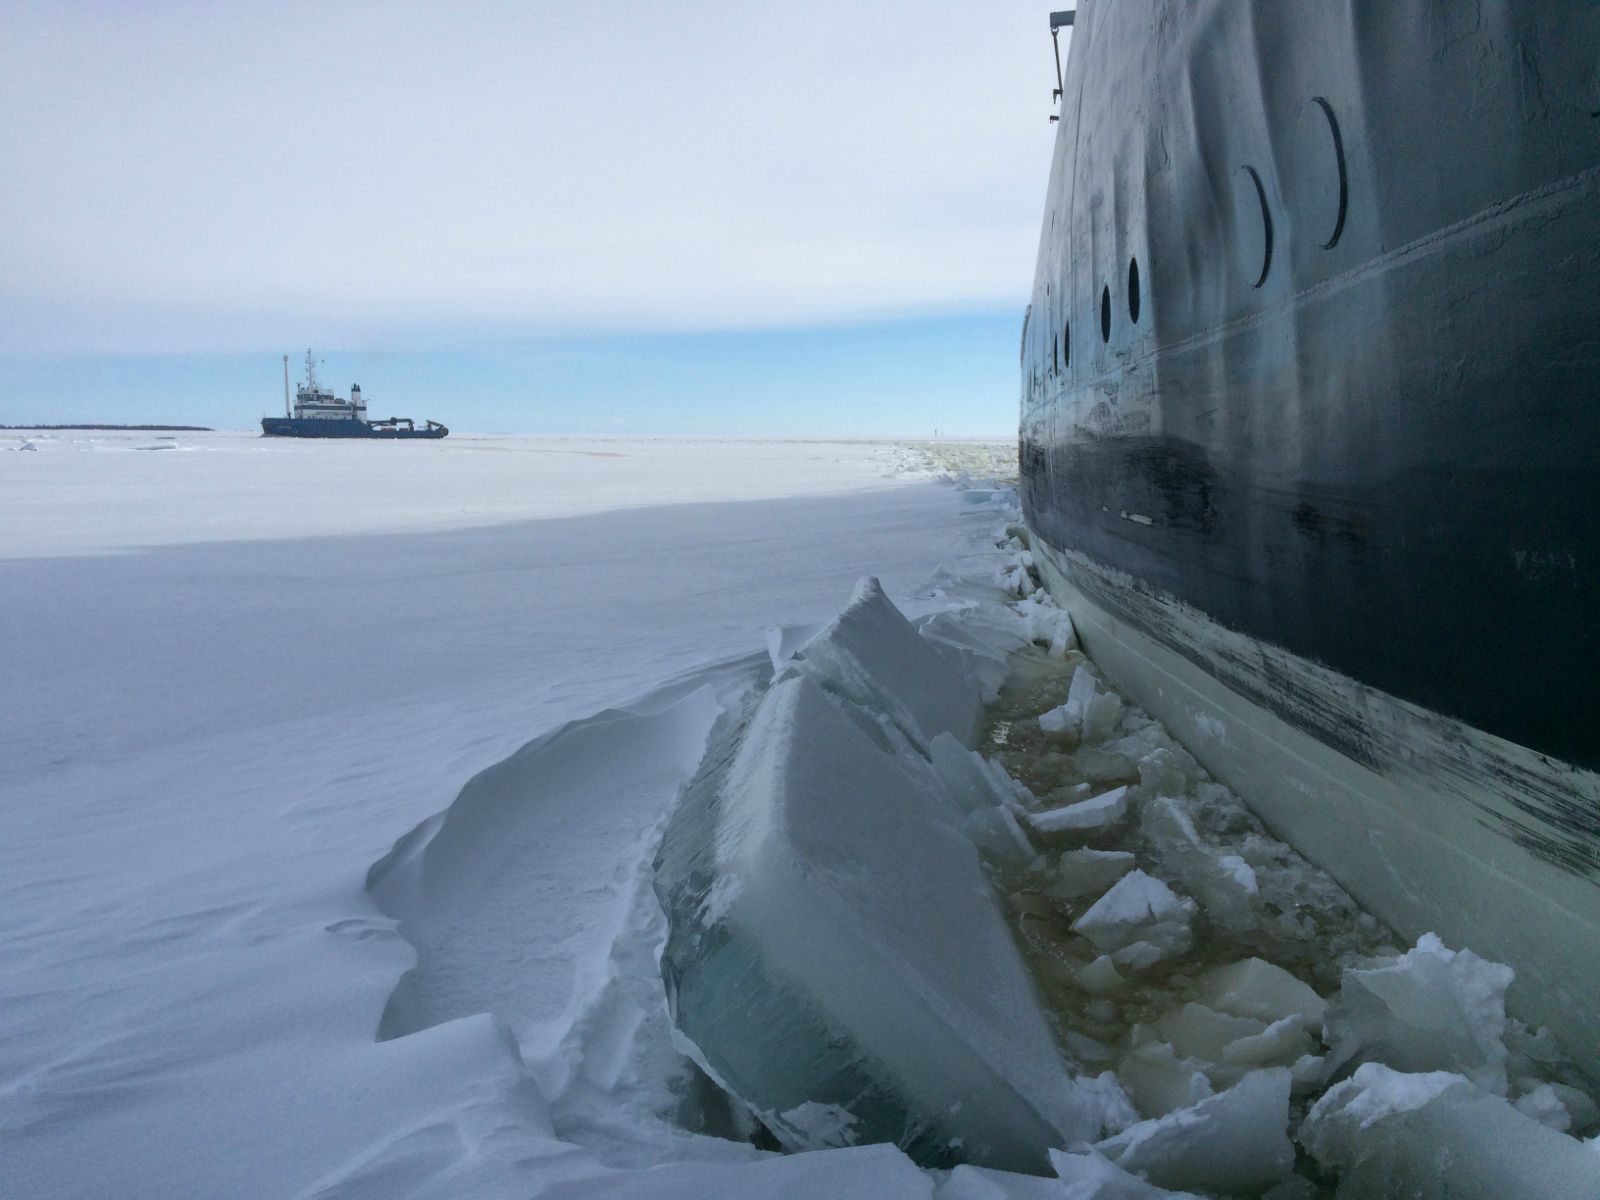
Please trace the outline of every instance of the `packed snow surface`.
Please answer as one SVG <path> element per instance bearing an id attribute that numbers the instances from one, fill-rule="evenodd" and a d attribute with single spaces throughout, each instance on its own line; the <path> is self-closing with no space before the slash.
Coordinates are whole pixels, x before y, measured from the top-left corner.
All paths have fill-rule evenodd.
<path id="1" fill-rule="evenodd" d="M 834 1197 L 1002 1200 L 1257 1196 L 1283 1200 L 1437 1195 L 1600 1198 L 1600 1110 L 1549 1037 L 1506 1014 L 1512 972 L 1430 937 L 1407 949 L 1269 831 L 1082 658 L 1067 618 L 1040 593 L 1010 487 L 930 482 L 1002 468 L 1014 446 L 452 439 L 425 447 L 267 443 L 239 436 L 27 435 L 0 462 L 9 640 L 0 673 L 0 914 L 7 1038 L 0 1045 L 0 1196 Z"/>
<path id="2" fill-rule="evenodd" d="M 923 587 L 937 568 L 988 569 L 994 510 L 966 504 L 921 447 L 891 444 L 449 438 L 429 446 L 281 442 L 240 435 L 177 434 L 162 454 L 140 450 L 159 435 L 27 434 L 37 452 L 0 454 L 0 547 L 5 641 L 0 670 L 0 1197 L 169 1197 L 657 1195 L 929 1195 L 929 1179 L 895 1151 L 869 1146 L 822 1160 L 773 1157 L 740 1142 L 687 1132 L 672 1104 L 700 1114 L 712 1106 L 670 1091 L 684 1060 L 671 1048 L 655 957 L 662 926 L 648 871 L 662 821 L 703 748 L 708 714 L 760 677 L 766 627 L 825 623 L 866 573 L 913 614 L 939 606 Z M 1003 463 L 1015 446 L 942 446 L 940 455 Z M 398 840 L 440 813 L 437 854 Z M 464 783 L 495 766 L 455 810 Z"/>

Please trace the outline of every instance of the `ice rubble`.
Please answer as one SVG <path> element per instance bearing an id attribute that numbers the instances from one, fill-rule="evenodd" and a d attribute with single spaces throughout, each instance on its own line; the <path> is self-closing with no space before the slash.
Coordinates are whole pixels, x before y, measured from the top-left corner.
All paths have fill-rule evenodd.
<path id="1" fill-rule="evenodd" d="M 938 1187 L 939 1200 L 1056 1195 L 1094 1200 L 1216 1193 L 1289 1199 L 1430 1194 L 1371 1188 L 1418 1167 L 1417 1130 L 1441 1140 L 1486 1136 L 1491 1118 L 1553 1149 L 1513 1156 L 1526 1195 L 1591 1195 L 1562 1173 L 1600 1159 L 1580 1138 L 1595 1134 L 1600 1112 L 1548 1040 L 1505 1016 L 1510 970 L 1425 936 L 1406 954 L 1333 882 L 1273 836 L 1156 724 L 1105 686 L 1076 650 L 1065 618 L 1030 583 L 1033 565 L 1020 554 L 996 578 L 1018 600 L 972 602 L 911 628 L 868 580 L 843 615 L 820 630 L 782 630 L 768 640 L 777 674 L 771 690 L 690 787 L 658 858 L 657 885 L 673 929 L 662 963 L 677 1024 L 701 1063 L 791 1149 L 894 1139 L 925 1163 L 977 1162 L 1040 1171 L 1047 1148 L 1055 1182 L 961 1166 Z M 1442 1080 L 1424 1104 L 1397 1106 L 1392 1078 Z M 1016 941 L 996 936 L 1000 897 Z M 986 737 L 978 743 L 978 700 L 989 705 Z"/>

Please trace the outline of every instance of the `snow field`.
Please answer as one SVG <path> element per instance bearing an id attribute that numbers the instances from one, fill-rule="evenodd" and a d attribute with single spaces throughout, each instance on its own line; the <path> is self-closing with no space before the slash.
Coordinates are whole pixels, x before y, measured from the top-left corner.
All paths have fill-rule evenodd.
<path id="1" fill-rule="evenodd" d="M 678 1194 L 850 1195 L 837 1181 L 869 1166 L 875 1195 L 928 1195 L 926 1176 L 873 1147 L 813 1166 L 686 1130 L 682 1110 L 714 1115 L 717 1096 L 669 1090 L 683 1059 L 672 1047 L 655 956 L 663 931 L 648 864 L 707 702 L 737 693 L 767 624 L 821 622 L 867 569 L 915 612 L 930 607 L 915 589 L 941 563 L 980 560 L 990 519 L 926 476 L 921 450 L 882 444 L 675 444 L 622 459 L 521 449 L 442 456 L 420 470 L 333 444 L 256 463 L 260 439 L 216 435 L 220 449 L 153 453 L 55 444 L 0 457 L 0 492 L 42 523 L 4 522 L 0 761 L 0 1197 L 357 1198 Z M 488 803 L 449 840 L 521 853 L 497 871 L 457 859 L 480 876 L 482 905 L 449 903 L 413 945 L 364 889 L 367 871 L 483 768 L 506 759 L 542 730 L 579 780 L 595 765 L 606 785 L 585 791 L 534 764 L 536 819 L 521 824 Z M 425 977 L 458 935 L 486 952 L 474 979 L 393 999 L 408 970 Z M 415 508 L 447 493 L 463 500 L 450 531 L 416 532 L 408 511 L 383 508 L 409 486 Z M 612 709 L 590 737 L 553 733 Z"/>
<path id="2" fill-rule="evenodd" d="M 931 453 L 991 468 L 998 448 L 992 443 L 916 443 L 737 439 L 533 437 L 455 434 L 441 441 L 377 442 L 268 438 L 245 432 L 62 431 L 0 432 L 0 561 L 211 542 L 461 530 L 536 518 L 575 517 L 655 506 L 858 493 L 942 477 Z"/>

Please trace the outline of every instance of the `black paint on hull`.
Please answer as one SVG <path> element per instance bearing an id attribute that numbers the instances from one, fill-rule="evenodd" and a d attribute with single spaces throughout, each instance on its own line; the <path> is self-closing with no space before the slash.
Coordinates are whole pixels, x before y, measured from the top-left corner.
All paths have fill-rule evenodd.
<path id="1" fill-rule="evenodd" d="M 448 436 L 449 430 L 445 426 L 430 422 L 421 430 L 378 425 L 354 419 L 334 420 L 266 417 L 262 419 L 263 436 L 275 436 L 329 439 L 437 440 Z"/>
<path id="2" fill-rule="evenodd" d="M 1264 0 L 1084 0 L 1074 35 L 1039 266 L 1024 343 L 1021 445 L 1026 513 L 1038 539 L 1241 632 L 1428 710 L 1581 768 L 1600 768 L 1600 124 L 1600 7 L 1583 0 L 1351 0 L 1319 4 Z M 1359 755 L 1360 731 L 1326 726 L 1318 735 Z"/>

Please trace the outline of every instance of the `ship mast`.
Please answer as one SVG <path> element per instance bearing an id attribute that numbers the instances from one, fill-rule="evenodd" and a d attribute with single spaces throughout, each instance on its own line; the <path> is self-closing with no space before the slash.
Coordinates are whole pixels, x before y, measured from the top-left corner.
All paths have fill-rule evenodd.
<path id="1" fill-rule="evenodd" d="M 306 369 L 306 389 L 314 394 L 318 390 L 313 352 L 308 348 L 305 359 Z"/>
<path id="2" fill-rule="evenodd" d="M 285 353 L 283 357 L 284 387 L 285 403 L 285 418 L 291 417 L 290 395 L 288 365 L 288 357 Z"/>

